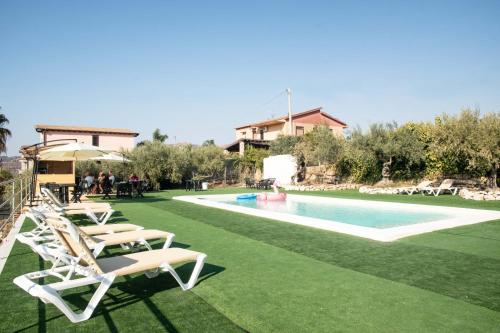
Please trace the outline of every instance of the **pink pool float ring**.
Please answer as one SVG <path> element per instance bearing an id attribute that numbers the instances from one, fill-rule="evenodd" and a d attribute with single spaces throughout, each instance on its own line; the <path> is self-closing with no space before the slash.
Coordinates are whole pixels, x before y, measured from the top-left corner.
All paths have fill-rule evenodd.
<path id="1" fill-rule="evenodd" d="M 259 193 L 257 196 L 257 200 L 260 201 L 285 201 L 286 199 L 286 193 L 270 193 L 262 192 L 264 193 Z"/>

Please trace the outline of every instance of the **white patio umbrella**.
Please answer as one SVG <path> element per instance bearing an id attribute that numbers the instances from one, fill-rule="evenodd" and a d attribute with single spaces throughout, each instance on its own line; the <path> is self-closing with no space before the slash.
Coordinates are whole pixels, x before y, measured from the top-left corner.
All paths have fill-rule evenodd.
<path id="1" fill-rule="evenodd" d="M 40 160 L 69 161 L 77 161 L 88 160 L 93 158 L 100 157 L 107 155 L 109 152 L 102 150 L 95 146 L 75 142 L 59 146 L 46 150 L 40 153 Z"/>
<path id="2" fill-rule="evenodd" d="M 131 161 L 123 156 L 123 155 L 115 153 L 110 153 L 99 157 L 97 157 L 92 158 L 89 160 L 102 161 L 113 161 L 126 163 Z"/>

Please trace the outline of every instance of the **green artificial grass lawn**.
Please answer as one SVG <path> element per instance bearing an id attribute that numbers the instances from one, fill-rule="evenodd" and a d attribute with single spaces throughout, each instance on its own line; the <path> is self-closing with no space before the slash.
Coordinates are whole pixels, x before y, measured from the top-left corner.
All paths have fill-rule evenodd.
<path id="1" fill-rule="evenodd" d="M 171 196 L 189 194 L 181 190 L 147 194 L 144 199 L 111 201 L 118 212 L 112 223 L 126 221 L 147 227 L 171 231 L 176 234 L 174 245 L 208 253 L 208 258 L 198 286 L 183 293 L 171 277 L 164 273 L 153 280 L 141 275 L 118 279 L 103 299 L 90 320 L 74 325 L 52 305 L 45 305 L 13 284 L 12 279 L 20 274 L 49 267 L 25 246 L 16 243 L 0 278 L 0 332 L 24 331 L 53 332 L 76 331 L 113 332 L 152 331 L 191 332 L 273 331 L 290 332 L 302 331 L 387 332 L 498 332 L 500 328 L 500 220 L 425 234 L 390 243 L 382 243 L 346 235 L 199 206 L 173 200 Z M 450 196 L 437 197 L 378 195 L 363 195 L 353 191 L 315 192 L 309 194 L 361 199 L 405 202 L 500 210 L 499 202 L 473 202 Z M 72 304 L 81 306 L 90 297 L 93 290 L 88 287 L 63 294 Z M 241 189 L 224 189 L 208 193 L 229 193 L 246 191 Z M 186 277 L 192 266 L 186 265 L 179 270 Z M 116 248 L 107 255 L 124 252 Z M 29 230 L 32 226 L 26 221 L 24 229 Z"/>

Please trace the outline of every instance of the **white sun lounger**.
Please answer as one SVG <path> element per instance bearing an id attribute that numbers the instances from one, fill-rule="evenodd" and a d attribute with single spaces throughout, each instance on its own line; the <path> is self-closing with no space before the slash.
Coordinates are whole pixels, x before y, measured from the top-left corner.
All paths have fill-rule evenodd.
<path id="1" fill-rule="evenodd" d="M 422 195 L 428 194 L 429 195 L 439 196 L 439 195 L 444 193 L 447 192 L 451 193 L 452 195 L 456 195 L 459 189 L 458 187 L 454 187 L 453 184 L 453 179 L 445 179 L 438 187 L 434 187 L 430 186 L 423 189 L 422 191 Z"/>
<path id="2" fill-rule="evenodd" d="M 42 199 L 46 205 L 46 207 L 54 212 L 62 213 L 69 216 L 76 215 L 85 215 L 91 219 L 95 223 L 99 225 L 106 223 L 115 211 L 111 207 L 108 203 L 81 203 L 65 205 L 60 202 L 59 200 L 49 189 L 42 187 L 41 189 L 42 195 Z"/>
<path id="3" fill-rule="evenodd" d="M 68 209 L 80 209 L 88 207 L 97 208 L 95 209 L 107 208 L 111 208 L 110 204 L 106 202 L 91 202 L 73 203 L 63 204 L 59 199 L 51 190 L 45 187 L 41 187 L 41 191 L 42 195 L 48 197 L 53 204 L 56 205 L 61 208 Z"/>
<path id="4" fill-rule="evenodd" d="M 114 225 L 106 226 L 96 226 L 79 228 L 72 224 L 73 223 L 62 216 L 57 218 L 47 218 L 45 222 L 53 233 L 53 237 L 57 235 L 50 223 L 64 223 L 70 225 L 78 230 L 89 248 L 93 250 L 93 254 L 97 257 L 101 253 L 105 247 L 120 245 L 124 249 L 136 248 L 142 246 L 149 250 L 153 250 L 148 241 L 159 239 L 166 239 L 162 248 L 168 248 L 171 244 L 175 236 L 173 233 L 157 230 L 145 230 L 141 227 L 136 226 L 131 224 L 127 226 Z M 63 240 L 56 237 L 50 238 L 46 236 L 40 237 L 28 237 L 22 234 L 17 234 L 16 239 L 20 242 L 29 246 L 45 260 L 55 263 L 57 258 L 54 254 L 54 250 L 62 246 Z M 136 230 L 124 230 L 134 228 Z M 91 234 L 84 232 L 88 230 Z"/>
<path id="5" fill-rule="evenodd" d="M 116 277 L 139 273 L 144 273 L 150 278 L 157 276 L 160 271 L 169 272 L 184 290 L 194 287 L 206 259 L 206 254 L 189 250 L 177 248 L 172 248 L 148 251 L 101 259 L 96 259 L 87 246 L 79 230 L 71 224 L 50 221 L 49 223 L 64 241 L 64 246 L 67 253 L 61 252 L 60 256 L 67 265 L 52 268 L 52 269 L 28 273 L 15 278 L 13 282 L 28 293 L 46 303 L 52 303 L 73 322 L 80 322 L 89 319 L 102 298 L 112 284 Z M 65 302 L 60 293 L 75 288 L 98 284 L 97 288 L 86 308 L 78 314 Z M 188 263 L 189 262 L 196 262 L 192 273 L 187 283 L 183 282 L 172 266 L 178 264 Z M 45 284 L 36 283 L 38 279 L 49 276 L 57 278 L 62 281 Z"/>
<path id="6" fill-rule="evenodd" d="M 36 225 L 36 226 L 33 230 L 19 233 L 16 237 L 22 243 L 32 246 L 36 245 L 39 243 L 54 241 L 54 235 L 46 221 L 47 218 L 59 218 L 62 216 L 58 213 L 51 213 L 40 207 L 30 207 L 22 214 Z M 120 224 L 85 226 L 79 228 L 88 235 L 93 235 L 106 234 L 120 232 L 141 230 L 145 228 L 141 226 L 127 223 L 122 223 Z"/>
<path id="7" fill-rule="evenodd" d="M 432 181 L 426 181 L 428 180 L 424 181 L 415 186 L 412 186 L 400 188 L 398 189 L 400 194 L 403 194 L 412 195 L 412 194 L 421 192 L 422 190 L 428 187 L 432 184 Z"/>

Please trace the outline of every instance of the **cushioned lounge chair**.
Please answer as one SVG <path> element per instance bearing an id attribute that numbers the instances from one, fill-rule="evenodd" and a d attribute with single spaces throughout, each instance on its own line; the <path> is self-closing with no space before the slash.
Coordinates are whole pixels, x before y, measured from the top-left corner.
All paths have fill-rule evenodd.
<path id="1" fill-rule="evenodd" d="M 184 290 L 194 287 L 206 259 L 206 254 L 185 249 L 173 248 L 154 250 L 100 259 L 96 259 L 87 246 L 81 233 L 74 225 L 65 223 L 61 221 L 48 221 L 63 241 L 65 253 L 61 251 L 60 257 L 66 265 L 46 270 L 25 274 L 15 278 L 14 283 L 33 296 L 38 298 L 45 303 L 52 303 L 73 322 L 80 322 L 89 319 L 102 298 L 117 277 L 140 273 L 144 273 L 149 278 L 157 276 L 160 271 L 169 272 Z M 83 312 L 77 313 L 65 302 L 60 293 L 75 288 L 95 284 L 99 285 Z M 184 283 L 174 269 L 173 265 L 181 264 L 195 261 L 195 265 L 187 283 Z M 62 281 L 45 284 L 39 284 L 37 280 L 49 276 L 60 279 Z"/>

